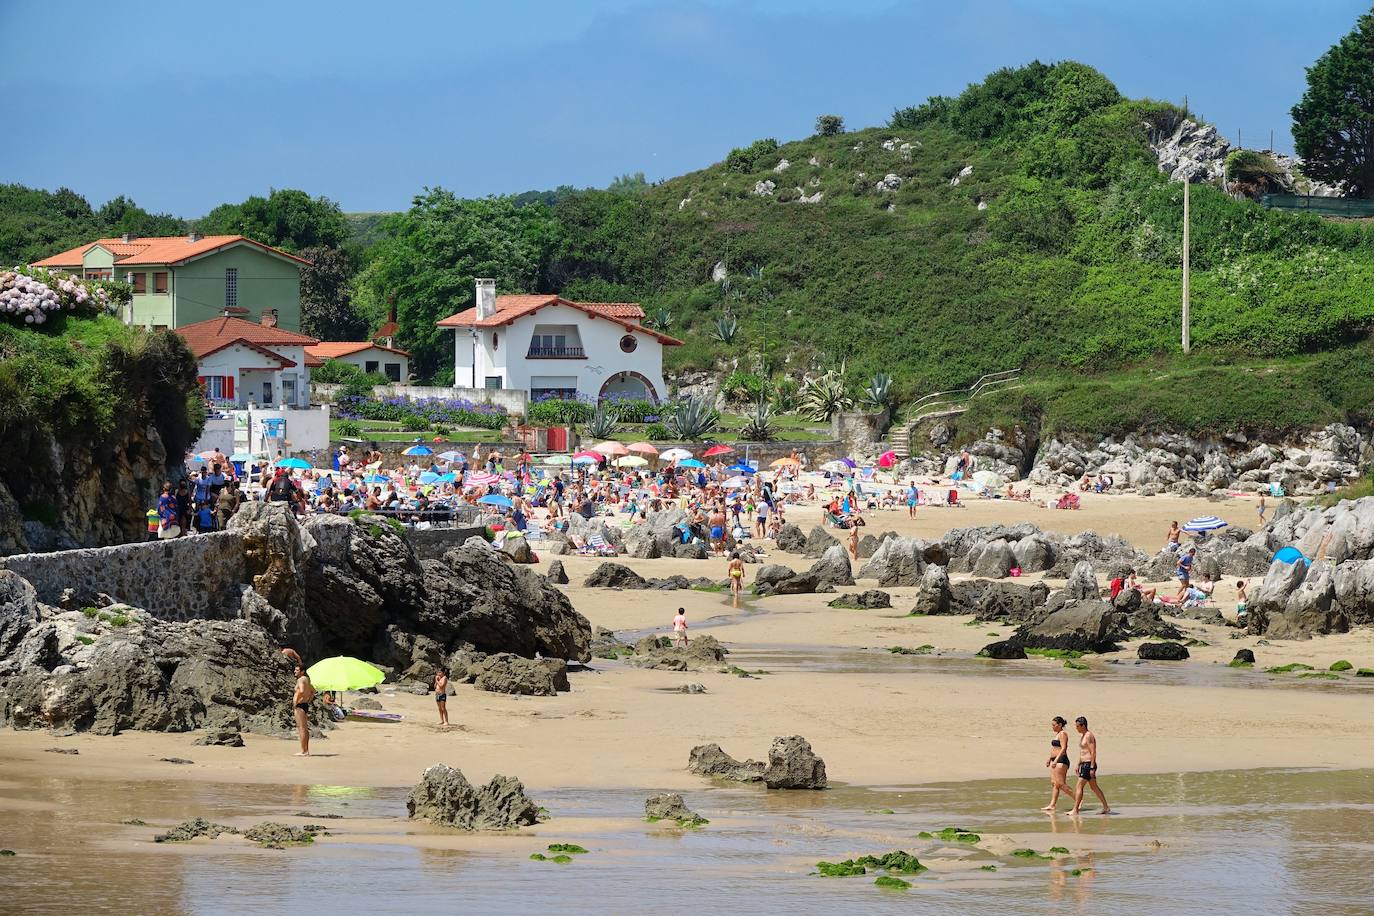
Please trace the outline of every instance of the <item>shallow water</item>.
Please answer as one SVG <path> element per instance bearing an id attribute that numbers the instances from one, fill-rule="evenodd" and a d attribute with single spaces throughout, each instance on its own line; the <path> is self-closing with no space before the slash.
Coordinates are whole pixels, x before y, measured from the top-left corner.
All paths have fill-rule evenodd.
<path id="1" fill-rule="evenodd" d="M 128 785 L 16 775 L 11 765 L 0 785 L 0 845 L 20 854 L 0 860 L 5 912 L 245 913 L 287 910 L 348 913 L 622 911 L 849 912 L 918 907 L 922 912 L 1075 913 L 1284 912 L 1367 913 L 1374 904 L 1374 771 L 1248 771 L 1102 778 L 1117 815 L 1050 818 L 1035 810 L 1047 797 L 1044 780 L 991 781 L 910 787 L 839 787 L 823 792 L 774 792 L 748 787 L 707 787 L 686 793 L 688 804 L 713 822 L 699 831 L 682 831 L 643 822 L 643 791 L 536 790 L 531 793 L 553 815 L 548 824 L 478 841 L 404 820 L 405 790 L 164 782 Z M 163 827 L 197 815 L 242 827 L 268 817 L 306 824 L 291 814 L 305 811 L 338 833 L 307 848 L 279 851 L 254 849 L 235 839 L 164 846 L 150 842 L 154 828 L 119 825 L 133 816 Z M 834 880 L 809 876 L 816 862 L 902 848 L 932 867 L 905 892 L 876 888 L 872 875 Z M 915 833 L 953 825 L 978 830 L 988 850 L 916 840 Z M 567 865 L 529 861 L 530 852 L 561 841 L 576 841 L 591 851 Z M 1005 854 L 1018 846 L 1045 852 L 1052 846 L 1068 847 L 1070 855 L 1028 862 Z"/>

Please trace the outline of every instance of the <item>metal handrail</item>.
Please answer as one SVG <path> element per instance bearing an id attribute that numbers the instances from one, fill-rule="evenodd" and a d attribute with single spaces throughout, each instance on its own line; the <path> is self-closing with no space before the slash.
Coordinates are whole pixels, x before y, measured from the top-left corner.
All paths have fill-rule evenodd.
<path id="1" fill-rule="evenodd" d="M 1012 369 L 984 375 L 977 380 L 971 385 L 964 388 L 939 391 L 926 395 L 909 405 L 909 410 L 914 410 L 922 405 L 926 401 L 948 395 L 964 394 L 966 399 L 974 396 L 986 386 L 1013 380 L 1020 375 L 1021 369 Z"/>
<path id="2" fill-rule="evenodd" d="M 584 347 L 537 347 L 531 346 L 527 352 L 526 358 L 586 358 Z"/>

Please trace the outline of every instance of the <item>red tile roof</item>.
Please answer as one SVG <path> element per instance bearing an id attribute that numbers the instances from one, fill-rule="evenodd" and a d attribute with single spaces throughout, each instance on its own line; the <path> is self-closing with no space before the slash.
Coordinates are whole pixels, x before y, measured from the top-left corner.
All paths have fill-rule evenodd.
<path id="1" fill-rule="evenodd" d="M 376 349 L 407 357 L 411 355 L 406 351 L 396 348 L 389 347 L 369 341 L 351 342 L 323 341 L 306 348 L 307 354 L 324 359 L 338 358 L 358 353 L 368 349 Z"/>
<path id="2" fill-rule="evenodd" d="M 127 242 L 120 238 L 103 238 L 34 262 L 34 266 L 61 268 L 81 266 L 85 255 L 91 247 L 98 245 L 110 251 L 119 266 L 162 265 L 176 265 L 191 259 L 209 254 L 233 245 L 246 244 L 305 265 L 310 262 L 284 251 L 239 235 L 204 236 L 193 242 L 186 236 L 162 237 L 136 237 Z"/>
<path id="3" fill-rule="evenodd" d="M 295 362 L 273 351 L 273 346 L 290 346 L 311 347 L 319 343 L 318 339 L 277 327 L 271 327 L 233 317 L 222 316 L 178 328 L 177 332 L 183 337 L 198 360 L 236 343 L 243 343 L 251 348 L 282 361 L 284 367 L 294 366 Z M 304 364 L 309 368 L 324 365 L 320 358 L 307 353 Z"/>
<path id="4" fill-rule="evenodd" d="M 666 345 L 682 345 L 681 341 L 639 324 L 644 315 L 642 308 L 636 303 L 595 303 L 573 302 L 551 294 L 534 295 L 506 295 L 496 297 L 496 311 L 491 317 L 477 320 L 475 307 L 440 320 L 436 325 L 442 328 L 463 328 L 470 327 L 489 328 L 507 325 L 519 318 L 554 304 L 572 307 L 593 316 L 606 318 L 630 330 L 651 335 Z"/>

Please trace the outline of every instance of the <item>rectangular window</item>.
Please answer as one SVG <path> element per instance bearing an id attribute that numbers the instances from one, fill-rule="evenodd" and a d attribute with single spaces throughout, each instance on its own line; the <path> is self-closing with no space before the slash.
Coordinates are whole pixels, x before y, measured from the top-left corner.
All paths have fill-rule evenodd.
<path id="1" fill-rule="evenodd" d="M 385 375 L 389 381 L 396 382 L 401 381 L 401 365 L 398 363 L 387 363 L 385 366 Z"/>
<path id="2" fill-rule="evenodd" d="M 112 269 L 108 268 L 93 269 L 84 269 L 83 275 L 85 279 L 107 280 L 112 279 Z"/>
<path id="3" fill-rule="evenodd" d="M 365 360 L 365 372 L 370 373 L 374 373 L 379 371 L 379 361 L 375 360 Z"/>
<path id="4" fill-rule="evenodd" d="M 133 272 L 132 279 L 133 292 L 137 294 L 145 294 L 147 291 L 147 274 L 144 272 Z"/>
<path id="5" fill-rule="evenodd" d="M 233 308 L 237 307 L 237 268 L 231 267 L 225 269 L 225 304 L 226 308 Z"/>
<path id="6" fill-rule="evenodd" d="M 487 376 L 485 388 L 492 390 L 498 390 L 502 388 L 502 378 L 499 376 Z"/>
<path id="7" fill-rule="evenodd" d="M 294 378 L 283 378 L 282 385 L 282 400 L 284 405 L 293 407 L 296 403 L 296 382 Z"/>
<path id="8" fill-rule="evenodd" d="M 168 293 L 168 272 L 153 272 L 154 284 L 154 293 L 163 294 Z"/>
<path id="9" fill-rule="evenodd" d="M 212 401 L 232 401 L 234 397 L 234 376 L 207 376 L 199 378 L 204 387 L 206 398 Z"/>

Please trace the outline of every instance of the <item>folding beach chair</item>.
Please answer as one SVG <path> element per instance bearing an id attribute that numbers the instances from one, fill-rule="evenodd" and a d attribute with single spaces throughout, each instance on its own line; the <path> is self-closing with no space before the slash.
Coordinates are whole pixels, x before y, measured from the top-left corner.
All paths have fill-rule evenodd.
<path id="1" fill-rule="evenodd" d="M 616 549 L 608 543 L 603 536 L 597 534 L 590 537 L 586 545 L 578 549 L 580 553 L 598 556 L 616 556 Z"/>

